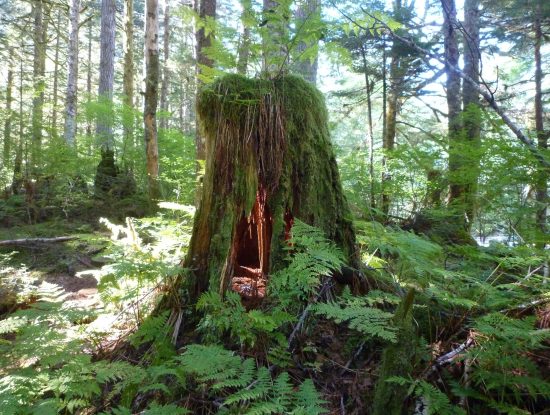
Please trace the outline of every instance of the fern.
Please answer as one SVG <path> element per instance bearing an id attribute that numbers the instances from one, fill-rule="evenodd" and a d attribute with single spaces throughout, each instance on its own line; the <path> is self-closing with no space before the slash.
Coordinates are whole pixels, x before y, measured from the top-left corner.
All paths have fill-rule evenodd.
<path id="1" fill-rule="evenodd" d="M 320 303 L 315 305 L 313 309 L 315 313 L 335 321 L 337 323 L 347 323 L 349 327 L 370 338 L 376 338 L 390 342 L 396 342 L 396 337 L 397 329 L 392 322 L 393 314 L 366 305 L 370 300 L 369 298 L 352 297 L 344 299 L 339 303 Z"/>
<path id="2" fill-rule="evenodd" d="M 191 412 L 184 408 L 173 405 L 175 404 L 161 405 L 154 403 L 149 406 L 150 407 L 141 413 L 144 415 L 164 415 L 168 414 L 173 415 L 181 415 L 190 414 Z"/>
<path id="3" fill-rule="evenodd" d="M 190 345 L 182 355 L 175 358 L 188 374 L 195 376 L 198 381 L 210 390 L 215 391 L 216 396 L 224 396 L 223 404 L 220 409 L 220 413 L 235 411 L 245 414 L 277 414 L 282 413 L 319 414 L 327 412 L 323 409 L 323 403 L 314 387 L 312 382 L 307 380 L 300 386 L 296 393 L 287 372 L 283 372 L 273 379 L 269 370 L 263 366 L 257 367 L 253 359 L 242 359 L 233 353 L 218 346 Z"/>
<path id="4" fill-rule="evenodd" d="M 199 325 L 200 330 L 204 332 L 213 340 L 222 336 L 225 332 L 229 332 L 232 338 L 236 339 L 242 345 L 251 346 L 255 344 L 259 336 L 270 334 L 285 324 L 294 320 L 291 315 L 283 311 L 275 309 L 268 313 L 260 310 L 252 310 L 247 312 L 241 302 L 241 298 L 237 293 L 231 292 L 227 292 L 224 299 L 216 292 L 211 291 L 202 294 L 197 304 L 198 309 L 206 312 Z"/>
<path id="5" fill-rule="evenodd" d="M 322 277 L 332 275 L 335 270 L 339 270 L 344 265 L 343 254 L 331 241 L 327 239 L 321 230 L 296 220 L 292 228 L 292 236 L 287 250 L 289 254 L 287 259 L 289 263 L 287 267 L 274 273 L 270 278 L 268 288 L 270 295 L 275 298 L 283 309 L 296 311 L 296 307 L 316 293 L 320 286 Z"/>
<path id="6" fill-rule="evenodd" d="M 465 415 L 466 413 L 463 409 L 452 404 L 446 394 L 431 384 L 423 380 L 414 380 L 398 376 L 394 376 L 386 379 L 386 382 L 395 383 L 402 386 L 406 386 L 409 385 L 409 395 L 416 398 L 416 409 L 417 413 L 432 415 Z"/>
<path id="7" fill-rule="evenodd" d="M 137 331 L 130 336 L 130 342 L 135 348 L 145 343 L 154 342 L 161 342 L 166 338 L 168 331 L 167 322 L 169 315 L 169 309 L 156 316 L 147 317 L 140 325 Z"/>
<path id="8" fill-rule="evenodd" d="M 295 409 L 291 413 L 295 415 L 316 415 L 326 413 L 326 410 L 322 406 L 324 403 L 314 385 L 312 379 L 306 379 L 300 386 L 294 396 Z"/>
<path id="9" fill-rule="evenodd" d="M 0 335 L 19 332 L 20 330 L 28 324 L 28 319 L 24 316 L 13 316 L 0 321 Z"/>

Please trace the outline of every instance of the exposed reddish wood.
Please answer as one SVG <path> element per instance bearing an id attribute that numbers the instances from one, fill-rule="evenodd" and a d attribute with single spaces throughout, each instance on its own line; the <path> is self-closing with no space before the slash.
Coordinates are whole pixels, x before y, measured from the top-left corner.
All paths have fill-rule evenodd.
<path id="1" fill-rule="evenodd" d="M 265 297 L 265 291 L 267 276 L 269 269 L 269 257 L 272 233 L 272 217 L 267 202 L 267 191 L 261 184 L 256 195 L 256 200 L 249 216 L 243 216 L 237 226 L 233 240 L 233 277 L 231 283 L 232 290 L 239 293 L 242 297 L 244 302 L 256 303 Z"/>

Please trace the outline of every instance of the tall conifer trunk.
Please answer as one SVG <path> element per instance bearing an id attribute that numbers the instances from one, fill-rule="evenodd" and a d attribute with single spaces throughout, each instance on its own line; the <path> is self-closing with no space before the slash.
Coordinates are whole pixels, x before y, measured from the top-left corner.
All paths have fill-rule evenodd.
<path id="1" fill-rule="evenodd" d="M 65 116 L 64 137 L 66 144 L 72 147 L 75 146 L 75 140 L 77 124 L 76 125 L 77 105 L 78 63 L 79 39 L 78 40 L 80 0 L 72 0 L 70 8 L 70 26 L 68 50 L 68 70 L 67 85 L 65 107 Z"/>
<path id="2" fill-rule="evenodd" d="M 11 154 L 12 140 L 11 136 L 13 115 L 12 111 L 13 91 L 14 74 L 13 61 L 13 48 L 10 47 L 9 52 L 7 77 L 6 96 L 6 114 L 4 124 L 3 149 L 3 168 L 7 167 L 10 161 Z"/>
<path id="3" fill-rule="evenodd" d="M 124 106 L 123 113 L 123 155 L 126 166 L 132 169 L 132 157 L 127 157 L 127 153 L 129 153 L 134 143 L 134 51 L 134 26 L 133 19 L 134 11 L 133 0 L 124 0 L 124 29 L 123 46 L 124 50 L 123 77 L 123 102 Z"/>
<path id="4" fill-rule="evenodd" d="M 249 17 L 251 16 L 252 10 L 252 4 L 251 0 L 241 0 L 241 5 L 243 9 L 241 16 L 241 23 L 243 27 L 243 31 L 242 32 L 238 50 L 237 71 L 239 74 L 246 75 L 247 73 L 250 50 L 251 39 L 250 36 Z"/>
<path id="5" fill-rule="evenodd" d="M 385 102 L 385 125 L 383 139 L 383 144 L 384 156 L 383 161 L 382 190 L 382 197 L 381 210 L 386 215 L 389 213 L 391 201 L 390 199 L 391 167 L 388 165 L 395 147 L 397 117 L 399 110 L 399 100 L 401 96 L 404 84 L 404 71 L 399 42 L 393 39 L 390 52 L 389 87 Z M 393 0 L 393 12 L 394 16 L 397 20 L 401 20 L 403 4 L 401 0 Z"/>
<path id="6" fill-rule="evenodd" d="M 474 221 L 476 208 L 478 180 L 480 175 L 481 143 L 481 109 L 479 99 L 479 92 L 469 82 L 463 82 L 463 122 L 465 138 L 465 163 L 468 167 L 468 171 L 465 177 L 465 182 L 463 199 L 464 211 L 466 218 L 466 230 L 470 231 Z M 464 7 L 464 73 L 477 83 L 479 83 L 480 58 L 480 4 L 479 0 L 465 0 Z"/>
<path id="7" fill-rule="evenodd" d="M 196 85 L 200 86 L 205 72 L 208 68 L 212 68 L 214 65 L 214 61 L 208 56 L 207 51 L 211 44 L 214 33 L 210 33 L 207 35 L 204 27 L 200 27 L 196 32 L 196 45 L 197 77 L 198 81 Z M 216 0 L 196 0 L 196 11 L 199 17 L 204 20 L 209 19 L 215 19 L 216 15 L 216 10 L 217 4 Z M 200 133 L 197 122 L 196 127 L 196 156 L 197 160 L 204 160 L 206 156 L 205 139 Z"/>
<path id="8" fill-rule="evenodd" d="M 47 20 L 44 19 L 44 15 L 47 11 L 49 6 L 45 5 L 43 0 L 37 0 L 32 3 L 33 25 L 33 44 L 34 48 L 33 65 L 33 89 L 32 112 L 32 128 L 31 157 L 30 163 L 32 172 L 36 175 L 41 165 L 41 156 L 40 158 L 43 130 L 43 113 L 45 86 L 46 40 L 47 30 Z"/>
<path id="9" fill-rule="evenodd" d="M 458 223 L 465 223 L 463 215 L 464 211 L 463 197 L 465 191 L 465 187 L 462 173 L 464 168 L 464 147 L 460 136 L 461 132 L 461 123 L 460 118 L 461 108 L 461 77 L 450 67 L 458 67 L 459 57 L 459 52 L 457 34 L 457 27 L 456 8 L 454 0 L 441 0 L 444 19 L 444 43 L 446 74 L 447 78 L 446 85 L 446 94 L 448 109 L 448 129 L 449 151 L 449 182 L 450 186 L 449 205 L 452 207 Z"/>
<path id="10" fill-rule="evenodd" d="M 162 81 L 161 90 L 160 107 L 163 112 L 167 113 L 169 109 L 168 101 L 168 97 L 170 77 L 170 69 L 169 65 L 170 53 L 170 8 L 167 3 L 164 9 L 164 20 L 163 43 L 163 60 Z M 161 119 L 160 128 L 164 129 L 168 128 L 168 118 L 166 115 Z"/>
<path id="11" fill-rule="evenodd" d="M 91 102 L 92 88 L 92 24 L 93 24 L 91 19 L 88 25 L 87 38 L 88 42 L 87 49 L 87 64 L 86 87 L 87 104 L 89 108 Z M 92 142 L 92 125 L 93 121 L 88 111 L 86 114 L 86 135 L 89 141 Z M 89 155 L 91 155 L 91 145 L 89 151 Z"/>
<path id="12" fill-rule="evenodd" d="M 113 114 L 112 107 L 114 75 L 115 41 L 115 32 L 116 28 L 115 24 L 116 6 L 115 0 L 102 0 L 101 5 L 100 57 L 100 67 L 98 93 L 98 98 L 103 105 L 102 112 L 98 117 L 96 124 L 96 135 L 101 144 L 101 160 L 98 166 L 94 183 L 96 194 L 100 196 L 108 192 L 113 188 L 118 172 L 115 160 L 114 147 L 114 139 L 112 127 Z"/>
<path id="13" fill-rule="evenodd" d="M 548 136 L 544 129 L 542 93 L 542 82 L 543 78 L 541 48 L 543 42 L 542 19 L 542 0 L 536 0 L 534 25 L 535 35 L 535 46 L 534 50 L 535 70 L 535 127 L 537 135 L 537 145 L 540 150 L 545 151 L 548 149 Z M 547 227 L 548 189 L 549 169 L 545 167 L 541 166 L 537 175 L 536 190 L 536 200 L 538 204 L 536 215 L 536 220 L 540 236 L 537 243 L 539 247 L 544 247 L 547 242 Z"/>
<path id="14" fill-rule="evenodd" d="M 144 126 L 145 138 L 146 166 L 149 196 L 151 200 L 159 199 L 160 195 L 158 152 L 158 139 L 156 114 L 158 102 L 159 70 L 159 56 L 158 37 L 159 33 L 158 10 L 158 0 L 146 0 L 145 54 L 145 66 L 146 70 L 145 85 L 144 108 Z"/>
<path id="15" fill-rule="evenodd" d="M 318 44 L 318 39 L 317 41 L 305 42 L 300 42 L 297 47 L 297 56 L 299 60 L 295 63 L 297 73 L 301 75 L 308 81 L 315 85 L 317 77 L 318 61 L 318 53 L 315 53 L 313 59 L 300 59 L 301 55 L 309 48 L 317 48 Z M 307 20 L 320 19 L 321 11 L 321 5 L 319 0 L 301 0 L 296 8 L 295 17 L 295 24 L 297 35 L 300 35 L 300 30 L 307 24 Z"/>
<path id="16" fill-rule="evenodd" d="M 18 116 L 19 120 L 19 134 L 13 170 L 12 189 L 12 194 L 18 194 L 21 187 L 23 175 L 22 174 L 23 148 L 25 139 L 24 136 L 24 127 L 23 98 L 24 100 L 23 91 L 23 82 L 24 74 L 23 70 L 24 60 L 23 54 L 20 55 L 19 70 L 19 86 L 18 90 L 19 96 L 19 112 Z M 22 51 L 23 42 L 21 44 L 21 49 Z"/>
<path id="17" fill-rule="evenodd" d="M 54 59 L 53 88 L 52 94 L 53 96 L 52 103 L 51 130 L 54 137 L 58 138 L 58 133 L 57 129 L 58 125 L 57 118 L 58 107 L 59 73 L 59 58 L 61 35 L 61 13 L 58 13 L 57 16 L 56 28 L 55 29 L 57 33 L 55 46 Z"/>

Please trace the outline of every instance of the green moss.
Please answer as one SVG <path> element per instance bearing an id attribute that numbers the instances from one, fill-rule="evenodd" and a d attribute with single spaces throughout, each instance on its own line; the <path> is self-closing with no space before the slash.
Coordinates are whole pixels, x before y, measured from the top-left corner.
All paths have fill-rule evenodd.
<path id="1" fill-rule="evenodd" d="M 243 215 L 250 215 L 259 187 L 267 190 L 267 203 L 273 215 L 273 231 L 271 245 L 271 269 L 276 268 L 281 259 L 284 236 L 284 214 L 288 209 L 294 217 L 324 230 L 327 236 L 341 246 L 353 267 L 359 265 L 355 255 L 355 238 L 349 209 L 343 195 L 333 149 L 329 135 L 326 108 L 322 94 L 309 83 L 298 77 L 288 76 L 273 80 L 251 79 L 238 75 L 226 75 L 210 85 L 205 86 L 199 94 L 197 107 L 200 124 L 206 139 L 206 165 L 202 198 L 196 216 L 192 239 L 185 265 L 194 271 L 199 293 L 209 286 L 216 290 L 226 278 L 221 274 L 231 250 L 231 244 L 236 225 Z"/>

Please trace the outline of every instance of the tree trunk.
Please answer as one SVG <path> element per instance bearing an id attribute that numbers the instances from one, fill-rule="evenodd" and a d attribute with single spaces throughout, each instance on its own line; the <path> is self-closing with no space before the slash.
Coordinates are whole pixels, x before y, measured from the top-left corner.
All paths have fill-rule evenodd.
<path id="1" fill-rule="evenodd" d="M 197 72 L 197 85 L 199 88 L 205 76 L 205 71 L 214 66 L 214 62 L 207 54 L 207 48 L 211 46 L 211 41 L 214 33 L 210 33 L 207 37 L 204 27 L 200 26 L 196 32 L 196 50 Z M 216 16 L 216 0 L 196 0 L 196 10 L 201 20 L 205 21 L 209 18 L 214 20 Z M 205 139 L 201 135 L 197 123 L 196 128 L 196 156 L 197 160 L 204 160 L 206 156 Z"/>
<path id="2" fill-rule="evenodd" d="M 79 23 L 80 0 L 72 0 L 70 8 L 70 25 L 68 49 L 68 67 L 67 86 L 65 108 L 65 118 L 64 135 L 65 143 L 71 147 L 75 147 L 76 127 L 77 102 L 78 70 L 78 59 L 79 41 L 78 37 Z"/>
<path id="3" fill-rule="evenodd" d="M 47 29 L 47 21 L 44 20 L 44 15 L 47 10 L 42 0 L 38 0 L 32 3 L 33 25 L 33 43 L 34 47 L 33 66 L 33 89 L 32 112 L 32 126 L 31 165 L 31 170 L 36 174 L 41 164 L 41 159 L 40 157 L 42 140 L 43 120 L 43 113 L 45 82 L 46 41 Z"/>
<path id="4" fill-rule="evenodd" d="M 23 151 L 24 137 L 23 133 L 24 131 L 23 127 L 24 123 L 23 104 L 23 74 L 24 76 L 23 67 L 23 54 L 20 55 L 19 82 L 19 118 L 19 132 L 18 143 L 14 163 L 12 185 L 12 194 L 18 194 L 22 181 L 22 171 Z M 23 49 L 21 44 L 21 50 Z"/>
<path id="5" fill-rule="evenodd" d="M 96 133 L 104 149 L 112 150 L 114 146 L 114 141 L 112 129 L 112 117 L 111 111 L 113 94 L 114 74 L 115 42 L 115 22 L 116 4 L 114 0 L 102 0 L 101 7 L 100 57 L 100 67 L 98 93 L 98 97 L 106 106 L 105 115 L 98 117 L 96 125 Z"/>
<path id="6" fill-rule="evenodd" d="M 542 19 L 542 0 L 537 0 L 535 8 L 535 19 L 534 23 L 535 37 L 534 59 L 535 61 L 535 84 L 536 88 L 535 97 L 535 127 L 537 135 L 537 144 L 542 153 L 548 149 L 548 136 L 544 131 L 542 91 L 542 78 L 543 80 L 541 47 L 543 42 Z M 541 167 L 537 173 L 536 194 L 537 207 L 536 220 L 540 236 L 537 243 L 539 247 L 544 248 L 547 242 L 547 228 L 546 221 L 547 217 L 548 191 L 548 173 L 550 169 L 546 167 Z"/>
<path id="7" fill-rule="evenodd" d="M 91 102 L 92 86 L 92 23 L 92 18 L 88 25 L 88 30 L 87 35 L 88 39 L 87 60 L 87 69 L 86 86 L 87 104 L 89 108 Z M 92 118 L 89 114 L 89 110 L 86 113 L 86 135 L 90 143 L 92 142 Z M 89 156 L 91 156 L 91 147 L 90 149 Z"/>
<path id="8" fill-rule="evenodd" d="M 225 291 L 230 287 L 244 295 L 236 282 L 238 277 L 248 277 L 254 287 L 265 287 L 265 281 L 271 271 L 283 266 L 284 249 L 293 221 L 297 219 L 320 228 L 343 249 L 352 267 L 359 267 L 355 246 L 355 237 L 351 215 L 342 191 L 337 166 L 328 131 L 327 113 L 322 95 L 311 84 L 299 77 L 289 76 L 268 80 L 253 80 L 237 75 L 228 75 L 200 91 L 197 105 L 200 122 L 207 140 L 206 168 L 201 201 L 195 216 L 193 232 L 184 266 L 190 272 L 187 281 L 190 296 L 194 300 L 207 289 Z M 258 301 L 265 295 L 265 290 L 257 289 L 254 295 Z"/>
<path id="9" fill-rule="evenodd" d="M 400 49 L 399 43 L 394 38 L 390 52 L 389 89 L 387 95 L 385 117 L 385 133 L 383 137 L 383 145 L 384 155 L 383 160 L 382 189 L 382 198 L 381 211 L 387 216 L 390 210 L 390 206 L 391 202 L 390 198 L 391 168 L 388 164 L 392 157 L 392 153 L 395 148 L 396 127 L 399 101 L 403 90 L 404 76 L 403 63 L 401 62 Z M 402 4 L 401 0 L 395 0 L 393 4 L 393 10 L 395 18 L 399 20 L 402 12 Z"/>
<path id="10" fill-rule="evenodd" d="M 368 126 L 367 139 L 369 158 L 369 190 L 370 202 L 369 204 L 372 209 L 376 209 L 376 204 L 374 186 L 374 140 L 373 129 L 372 106 L 372 90 L 375 83 L 369 80 L 368 68 L 365 48 L 361 45 L 361 52 L 365 81 L 365 90 L 367 97 L 367 116 Z"/>
<path id="11" fill-rule="evenodd" d="M 479 93 L 471 84 L 463 82 L 463 120 L 465 135 L 465 163 L 469 170 L 465 172 L 464 201 L 464 213 L 467 219 L 466 224 L 466 231 L 470 231 L 474 221 L 477 199 L 477 189 L 480 172 L 481 146 L 481 109 L 479 99 Z M 479 19 L 480 9 L 479 0 L 465 0 L 464 7 L 464 73 L 479 84 L 480 54 L 480 23 Z"/>
<path id="12" fill-rule="evenodd" d="M 299 60 L 296 64 L 295 72 L 303 76 L 308 81 L 315 85 L 317 77 L 318 61 L 318 53 L 316 52 L 318 47 L 318 40 L 314 41 L 308 42 L 301 41 L 297 46 L 297 56 Z M 320 20 L 321 16 L 321 5 L 319 0 L 302 0 L 296 8 L 295 17 L 296 34 L 299 36 L 303 27 L 306 25 L 308 20 Z M 300 59 L 304 52 L 311 48 L 315 48 L 313 59 Z"/>
<path id="13" fill-rule="evenodd" d="M 249 19 L 251 18 L 252 10 L 252 4 L 251 0 L 241 0 L 241 5 L 243 9 L 241 16 L 241 23 L 243 27 L 243 30 L 239 44 L 238 52 L 237 71 L 240 74 L 245 75 L 247 74 L 251 40 L 250 27 L 250 23 Z"/>
<path id="14" fill-rule="evenodd" d="M 14 74 L 13 67 L 13 48 L 9 47 L 8 69 L 7 76 L 6 99 L 6 117 L 4 122 L 3 153 L 3 168 L 7 167 L 10 162 L 11 154 L 11 149 L 12 141 L 11 136 L 12 120 L 13 116 L 12 112 L 12 108 L 13 94 L 12 96 Z"/>
<path id="15" fill-rule="evenodd" d="M 123 46 L 124 50 L 123 85 L 123 153 L 124 161 L 127 167 L 132 164 L 131 157 L 127 157 L 127 154 L 134 143 L 134 50 L 133 0 L 124 0 L 124 17 Z"/>
<path id="16" fill-rule="evenodd" d="M 288 17 L 290 12 L 289 7 L 289 2 L 274 0 L 263 0 L 263 15 L 264 23 L 262 29 L 263 67 L 263 71 L 268 78 L 274 78 L 284 73 L 288 58 L 288 52 L 287 48 L 288 40 Z"/>
<path id="17" fill-rule="evenodd" d="M 476 89 L 486 102 L 497 114 L 504 123 L 514 134 L 519 141 L 526 146 L 528 150 L 541 166 L 546 168 L 550 168 L 550 162 L 544 154 L 540 152 L 537 146 L 510 117 L 495 99 L 491 91 L 484 85 L 478 84 L 456 66 L 447 64 L 448 68 L 462 79 Z M 404 44 L 410 47 L 421 54 L 421 59 L 431 65 L 430 60 L 435 60 L 445 64 L 445 60 L 438 55 L 433 53 L 428 50 L 421 47 L 408 37 L 404 37 L 397 34 L 381 20 L 377 19 L 377 22 L 388 31 L 393 38 L 399 40 Z"/>
<path id="18" fill-rule="evenodd" d="M 61 13 L 57 14 L 56 32 L 57 32 L 55 48 L 54 57 L 53 89 L 52 93 L 53 97 L 52 101 L 52 112 L 51 125 L 52 135 L 57 138 L 58 137 L 57 128 L 57 116 L 58 104 L 59 70 L 59 57 L 61 34 Z"/>
<path id="19" fill-rule="evenodd" d="M 157 129 L 157 124 L 156 115 L 158 100 L 159 72 L 159 57 L 158 36 L 159 32 L 158 9 L 158 0 L 146 0 L 146 7 L 145 48 L 145 66 L 146 70 L 145 85 L 144 108 L 144 128 L 145 136 L 146 166 L 149 196 L 151 200 L 159 199 L 160 195 Z"/>
<path id="20" fill-rule="evenodd" d="M 170 9 L 167 3 L 164 10 L 164 24 L 163 47 L 163 51 L 164 55 L 163 62 L 162 80 L 161 91 L 160 108 L 164 113 L 160 123 L 160 128 L 165 129 L 169 127 L 167 114 L 169 110 L 168 101 L 168 93 L 170 77 L 170 69 L 169 65 L 170 51 Z"/>
<path id="21" fill-rule="evenodd" d="M 443 29 L 444 33 L 445 66 L 447 79 L 446 84 L 446 95 L 448 107 L 448 128 L 449 150 L 449 183 L 450 187 L 449 204 L 453 209 L 459 223 L 465 223 L 463 218 L 464 210 L 463 198 L 465 191 L 465 187 L 463 177 L 465 165 L 464 164 L 464 147 L 460 137 L 461 124 L 460 120 L 461 106 L 461 83 L 460 76 L 449 67 L 458 67 L 459 53 L 457 35 L 457 29 L 456 8 L 454 0 L 441 0 L 443 10 L 444 22 Z"/>
<path id="22" fill-rule="evenodd" d="M 115 21 L 116 5 L 115 0 L 102 0 L 101 5 L 100 57 L 98 98 L 104 107 L 98 117 L 96 123 L 96 134 L 101 144 L 101 160 L 97 169 L 94 186 L 97 195 L 101 195 L 110 191 L 113 187 L 118 171 L 115 160 L 114 151 L 114 140 L 112 128 L 112 107 L 114 72 L 115 44 Z"/>

